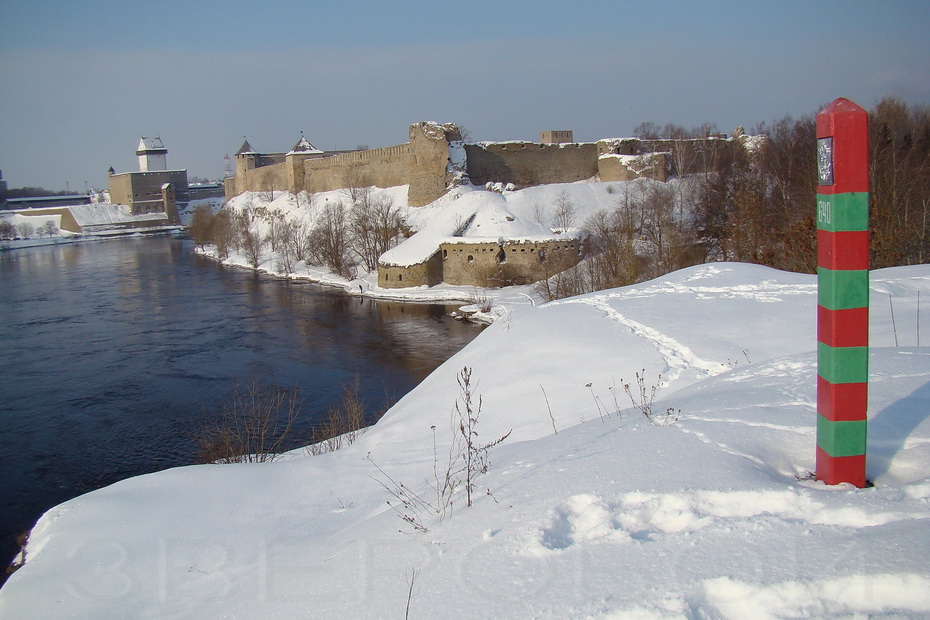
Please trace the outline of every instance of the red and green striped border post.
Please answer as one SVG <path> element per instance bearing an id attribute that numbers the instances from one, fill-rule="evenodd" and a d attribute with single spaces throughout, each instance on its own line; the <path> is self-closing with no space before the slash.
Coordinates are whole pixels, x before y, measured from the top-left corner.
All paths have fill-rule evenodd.
<path id="1" fill-rule="evenodd" d="M 846 482 L 865 487 L 868 385 L 869 255 L 868 203 L 869 199 L 868 113 L 849 99 L 839 98 L 828 105 L 816 117 L 818 169 L 817 215 L 818 279 L 818 308 L 817 323 L 818 345 L 816 477 L 830 485 Z"/>

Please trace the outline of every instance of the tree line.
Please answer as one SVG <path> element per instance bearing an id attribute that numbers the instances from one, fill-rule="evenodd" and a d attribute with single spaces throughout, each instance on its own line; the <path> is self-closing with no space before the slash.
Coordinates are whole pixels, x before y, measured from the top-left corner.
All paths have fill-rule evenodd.
<path id="1" fill-rule="evenodd" d="M 615 204 L 581 222 L 574 222 L 575 208 L 566 194 L 543 211 L 555 211 L 558 227 L 581 226 L 588 236 L 582 261 L 572 267 L 555 259 L 540 262 L 537 289 L 542 298 L 551 299 L 645 281 L 687 266 L 714 261 L 750 262 L 796 272 L 815 273 L 817 264 L 815 211 L 817 182 L 815 114 L 758 124 L 745 137 L 721 138 L 716 126 L 706 124 L 689 130 L 679 125 L 644 123 L 635 129 L 636 136 L 644 141 L 675 141 L 670 162 L 678 177 L 668 184 L 643 179 L 618 186 Z M 287 219 L 261 205 L 213 214 L 207 209 L 197 209 L 189 232 L 200 245 L 212 242 L 223 259 L 236 249 L 256 268 L 270 248 L 279 257 L 278 272 L 291 273 L 296 262 L 323 265 L 346 278 L 353 279 L 359 266 L 374 272 L 379 256 L 410 234 L 397 207 L 349 172 L 342 199 L 310 207 L 313 217 Z M 927 262 L 930 255 L 930 108 L 886 97 L 869 110 L 870 152 L 870 252 L 872 269 Z"/>
<path id="2" fill-rule="evenodd" d="M 690 265 L 721 260 L 748 262 L 796 272 L 816 273 L 817 262 L 815 209 L 817 182 L 815 113 L 797 119 L 789 117 L 756 126 L 748 139 L 720 140 L 715 126 L 705 125 L 689 130 L 673 124 L 642 123 L 634 132 L 642 140 L 679 140 L 672 154 L 672 167 L 681 173 L 675 182 L 667 184 L 641 184 L 638 194 L 626 192 L 611 209 L 594 214 L 582 225 L 590 235 L 586 259 L 536 286 L 542 297 L 551 299 L 640 282 Z M 924 263 L 930 259 L 930 106 L 913 106 L 894 98 L 884 98 L 869 111 L 870 187 L 870 256 L 872 269 Z"/>
<path id="3" fill-rule="evenodd" d="M 276 257 L 275 270 L 282 274 L 293 273 L 298 262 L 324 266 L 346 279 L 354 279 L 360 266 L 370 272 L 376 270 L 379 257 L 397 244 L 404 235 L 410 236 L 400 210 L 389 196 L 376 193 L 375 188 L 354 184 L 343 192 L 342 198 L 319 205 L 313 195 L 305 200 L 298 195 L 298 205 L 304 212 L 301 216 L 286 218 L 282 211 L 269 209 L 267 205 L 249 204 L 235 211 L 225 208 L 214 214 L 209 206 L 203 205 L 196 208 L 187 231 L 199 246 L 214 245 L 220 258 L 225 260 L 234 251 L 244 255 L 250 266 L 257 269 L 269 252 L 274 252 Z"/>

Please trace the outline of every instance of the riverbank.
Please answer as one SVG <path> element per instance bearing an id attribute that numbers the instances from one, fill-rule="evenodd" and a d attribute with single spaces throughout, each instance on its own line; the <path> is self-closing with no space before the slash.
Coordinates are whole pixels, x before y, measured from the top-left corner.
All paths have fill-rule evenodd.
<path id="1" fill-rule="evenodd" d="M 278 258 L 271 252 L 265 257 L 257 269 L 252 268 L 243 254 L 233 253 L 226 259 L 219 259 L 214 246 L 194 249 L 196 253 L 227 266 L 253 271 L 281 279 L 305 281 L 337 289 L 350 296 L 406 303 L 461 304 L 455 316 L 480 324 L 490 324 L 516 308 L 536 306 L 537 301 L 533 296 L 532 286 L 517 286 L 494 289 L 442 284 L 431 287 L 414 287 L 403 289 L 388 289 L 378 286 L 377 273 L 363 273 L 354 279 L 348 280 L 318 266 L 308 266 L 301 262 L 295 271 L 283 274 L 275 267 Z"/>
<path id="2" fill-rule="evenodd" d="M 394 303 L 355 298 L 311 284 L 294 285 L 235 269 L 228 269 L 194 255 L 192 241 L 170 236 L 133 236 L 96 243 L 65 244 L 12 251 L 0 256 L 4 319 L 0 324 L 4 353 L 0 360 L 0 444 L 0 479 L 5 481 L 0 500 L 0 564 L 6 564 L 18 549 L 15 539 L 52 506 L 123 479 L 195 462 L 195 438 L 208 418 L 230 400 L 233 385 L 258 380 L 265 384 L 299 389 L 305 404 L 297 427 L 303 435 L 342 399 L 342 386 L 360 377 L 367 410 L 377 415 L 423 380 L 430 372 L 481 332 L 481 328 L 449 319 L 450 306 Z"/>
<path id="3" fill-rule="evenodd" d="M 0 591 L 0 616 L 19 617 L 217 617 L 322 616 L 380 617 L 391 615 L 480 617 L 713 618 L 863 616 L 925 617 L 930 611 L 930 541 L 925 534 L 930 512 L 930 420 L 928 416 L 930 349 L 918 344 L 930 321 L 918 306 L 929 291 L 930 267 L 925 265 L 872 271 L 869 447 L 867 472 L 872 488 L 828 487 L 814 479 L 817 418 L 817 278 L 753 265 L 720 263 L 693 267 L 647 282 L 523 309 L 493 325 L 405 396 L 354 444 L 337 452 L 266 464 L 186 467 L 134 478 L 57 506 L 42 517 L 28 542 L 25 564 Z M 457 478 L 455 411 L 471 401 L 481 444 L 507 438 L 482 455 L 488 459 L 466 502 L 466 482 Z M 471 391 L 459 390 L 462 368 L 471 369 Z M 447 495 L 441 483 L 448 468 L 454 481 Z"/>

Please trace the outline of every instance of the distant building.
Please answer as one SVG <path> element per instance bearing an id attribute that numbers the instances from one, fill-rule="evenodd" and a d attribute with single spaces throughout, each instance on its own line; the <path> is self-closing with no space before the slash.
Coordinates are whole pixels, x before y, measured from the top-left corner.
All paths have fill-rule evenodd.
<path id="1" fill-rule="evenodd" d="M 139 160 L 139 170 L 144 172 L 153 171 L 163 171 L 167 170 L 167 150 L 164 146 L 160 137 L 141 137 L 139 147 L 136 152 Z"/>
<path id="2" fill-rule="evenodd" d="M 116 173 L 111 167 L 109 179 L 110 202 L 129 206 L 132 215 L 142 215 L 154 213 L 165 213 L 170 224 L 180 224 L 180 217 L 178 211 L 178 203 L 186 204 L 189 199 L 187 170 L 169 170 L 167 166 L 167 150 L 159 137 L 141 137 L 136 153 L 139 161 L 139 172 Z"/>
<path id="3" fill-rule="evenodd" d="M 91 202 L 89 195 L 81 194 L 75 195 L 64 195 L 46 196 L 13 198 L 6 200 L 6 208 L 11 210 L 35 208 L 41 208 L 90 204 Z"/>
<path id="4" fill-rule="evenodd" d="M 574 142 L 573 137 L 573 130 L 551 130 L 549 131 L 544 131 L 540 133 L 540 142 L 544 144 L 549 143 L 549 144 L 570 143 Z"/>

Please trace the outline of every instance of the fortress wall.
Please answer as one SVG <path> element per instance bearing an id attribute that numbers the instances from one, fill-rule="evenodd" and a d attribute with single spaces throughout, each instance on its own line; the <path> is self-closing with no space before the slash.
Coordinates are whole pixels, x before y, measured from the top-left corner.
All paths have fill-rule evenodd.
<path id="1" fill-rule="evenodd" d="M 453 177 L 449 170 L 450 157 L 449 153 L 450 141 L 461 140 L 460 132 L 454 124 L 441 125 L 429 122 L 421 122 L 410 126 L 410 143 L 395 146 L 312 157 L 247 154 L 237 155 L 235 180 L 225 182 L 226 199 L 247 191 L 268 191 L 273 183 L 275 188 L 287 189 L 293 193 L 305 190 L 312 193 L 336 190 L 351 186 L 375 186 L 385 188 L 408 184 L 408 205 L 423 206 L 444 195 Z"/>
<path id="2" fill-rule="evenodd" d="M 604 182 L 615 181 L 628 181 L 645 177 L 664 182 L 668 180 L 668 170 L 671 165 L 669 159 L 670 153 L 645 153 L 641 155 L 615 155 L 609 154 L 601 156 L 598 161 L 599 179 Z"/>
<path id="3" fill-rule="evenodd" d="M 449 284 L 479 286 L 483 287 L 491 285 L 493 278 L 501 268 L 501 261 L 504 255 L 500 246 L 496 240 L 471 243 L 441 243 L 440 248 L 442 263 L 443 281 Z"/>
<path id="4" fill-rule="evenodd" d="M 598 174 L 598 151 L 596 143 L 545 144 L 518 142 L 466 144 L 467 168 L 470 179 L 475 185 L 483 185 L 489 182 L 513 183 L 519 187 L 524 187 L 545 184 L 574 182 L 588 179 Z"/>
<path id="5" fill-rule="evenodd" d="M 363 186 L 392 187 L 409 183 L 409 171 L 413 164 L 413 156 L 409 144 L 353 152 L 307 160 L 303 162 L 303 188 L 312 193 L 340 189 L 356 184 Z"/>
<path id="6" fill-rule="evenodd" d="M 674 140 L 669 139 L 651 140 L 641 140 L 643 151 L 655 153 L 660 152 L 670 152 L 670 161 L 673 174 L 682 175 L 701 173 L 713 170 L 715 162 L 721 157 L 726 150 L 737 146 L 742 147 L 742 143 L 736 140 L 712 136 L 705 138 Z"/>
<path id="7" fill-rule="evenodd" d="M 428 204 L 444 195 L 453 181 L 453 175 L 450 169 L 450 142 L 461 142 L 462 138 L 459 128 L 452 123 L 440 125 L 430 122 L 420 122 L 409 126 L 409 143 L 413 156 L 413 161 L 409 170 L 408 204 L 415 207 Z"/>
<path id="8" fill-rule="evenodd" d="M 405 267 L 384 266 L 378 265 L 378 284 L 383 288 L 400 288 L 422 286 L 433 286 L 443 281 L 443 266 L 438 249 L 430 258 L 421 263 Z"/>
<path id="9" fill-rule="evenodd" d="M 247 191 L 269 191 L 273 189 L 277 191 L 284 191 L 288 189 L 287 163 L 279 163 L 250 169 L 244 171 L 237 179 L 236 188 L 238 194 Z M 245 187 L 239 187 L 239 179 L 243 178 Z"/>
<path id="10" fill-rule="evenodd" d="M 440 244 L 442 279 L 446 284 L 478 286 L 501 286 L 508 282 L 534 282 L 575 265 L 581 260 L 581 240 L 571 238 L 536 241 L 523 240 L 505 241 L 502 245 L 498 240 L 448 241 Z"/>

